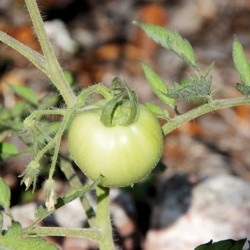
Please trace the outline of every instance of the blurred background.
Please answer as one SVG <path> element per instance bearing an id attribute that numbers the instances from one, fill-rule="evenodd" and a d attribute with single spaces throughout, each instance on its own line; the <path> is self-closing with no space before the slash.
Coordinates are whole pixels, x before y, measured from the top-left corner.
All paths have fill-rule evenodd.
<path id="1" fill-rule="evenodd" d="M 196 53 L 200 67 L 204 69 L 213 62 L 212 79 L 212 89 L 218 88 L 215 98 L 225 98 L 241 96 L 234 88 L 239 78 L 233 66 L 231 51 L 234 37 L 238 38 L 244 47 L 246 54 L 250 59 L 250 0 L 231 1 L 221 0 L 161 0 L 157 1 L 137 0 L 105 0 L 101 1 L 81 0 L 38 0 L 47 31 L 62 67 L 71 73 L 76 91 L 99 82 L 109 84 L 114 76 L 121 75 L 132 89 L 136 91 L 141 102 L 149 101 L 159 104 L 146 81 L 140 65 L 141 60 L 148 64 L 171 86 L 174 81 L 179 81 L 191 71 L 186 64 L 171 52 L 165 50 L 154 43 L 132 24 L 133 19 L 167 27 L 178 32 L 190 41 Z M 216 241 L 230 238 L 235 240 L 250 237 L 250 129 L 250 107 L 243 106 L 211 113 L 186 124 L 166 136 L 164 152 L 160 164 L 150 177 L 131 188 L 112 190 L 112 215 L 116 231 L 117 244 L 126 250 L 144 249 L 149 250 L 190 250 L 201 244 L 212 240 Z M 14 94 L 10 84 L 27 86 L 34 90 L 40 98 L 56 93 L 47 78 L 18 53 L 0 43 L 0 102 L 5 108 L 10 109 L 21 100 Z M 14 216 L 25 225 L 31 221 L 37 204 L 43 202 L 42 178 L 34 194 L 25 191 L 18 178 L 31 158 L 25 156 L 21 156 L 6 160 L 0 159 L 0 174 L 12 189 L 12 203 Z M 40 52 L 40 48 L 33 30 L 23 0 L 0 0 L 0 29 L 23 43 Z M 63 226 L 83 226 L 85 216 L 77 200 L 56 213 L 52 223 Z M 64 238 L 53 238 L 52 241 L 65 250 L 82 250 L 97 249 L 89 242 L 82 239 Z M 57 175 L 57 192 L 62 195 L 70 188 L 61 174 Z M 196 105 L 180 101 L 178 105 L 180 112 L 185 112 Z M 7 138 L 16 144 L 21 149 L 23 145 L 15 137 Z M 75 214 L 82 214 L 82 218 L 75 218 Z M 63 143 L 62 151 L 67 150 Z"/>

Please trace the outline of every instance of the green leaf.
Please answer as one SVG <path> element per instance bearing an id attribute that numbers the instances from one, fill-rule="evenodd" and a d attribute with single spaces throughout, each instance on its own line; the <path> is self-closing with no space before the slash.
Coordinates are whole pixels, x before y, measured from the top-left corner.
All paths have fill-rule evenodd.
<path id="1" fill-rule="evenodd" d="M 3 123 L 7 120 L 10 119 L 10 113 L 0 102 L 0 115 L 1 113 L 0 118 L 0 122 L 4 122 Z"/>
<path id="2" fill-rule="evenodd" d="M 211 87 L 211 78 L 208 80 L 200 78 L 192 78 L 188 81 L 183 81 L 182 84 L 175 83 L 173 88 L 170 90 L 169 91 L 167 95 L 172 98 L 179 99 L 186 99 L 198 97 L 202 97 L 209 96 Z"/>
<path id="3" fill-rule="evenodd" d="M 11 88 L 15 93 L 17 95 L 23 98 L 34 105 L 37 105 L 38 103 L 38 98 L 35 92 L 29 88 L 25 86 L 19 85 L 15 85 L 11 84 L 10 86 Z"/>
<path id="4" fill-rule="evenodd" d="M 17 222 L 14 222 L 4 235 L 0 235 L 0 249 L 3 250 L 25 250 L 29 249 L 50 250 L 57 250 L 58 248 L 42 239 L 41 237 L 35 237 L 33 236 L 29 238 L 30 237 L 24 237 L 23 238 L 21 225 Z"/>
<path id="5" fill-rule="evenodd" d="M 13 144 L 5 142 L 1 142 L 0 145 L 0 159 L 4 159 L 4 160 L 12 156 L 14 156 L 20 153 L 18 150 Z"/>
<path id="6" fill-rule="evenodd" d="M 236 39 L 235 39 L 233 43 L 233 51 L 232 53 L 233 57 L 233 61 L 236 69 L 241 79 L 241 80 L 245 85 L 250 86 L 250 66 L 247 58 L 245 54 L 242 46 L 240 42 Z"/>
<path id="7" fill-rule="evenodd" d="M 6 210 L 8 210 L 10 206 L 11 193 L 10 190 L 9 186 L 5 183 L 1 177 L 0 178 L 0 207 L 2 207 Z"/>
<path id="8" fill-rule="evenodd" d="M 148 102 L 147 101 L 146 105 L 151 112 L 155 114 L 155 116 L 166 119 L 167 118 L 169 118 L 169 112 L 165 109 L 163 109 L 156 105 L 152 103 Z"/>
<path id="9" fill-rule="evenodd" d="M 228 249 L 233 250 L 242 250 L 244 245 L 246 241 L 246 239 L 244 239 L 236 241 L 231 239 L 227 239 L 229 240 L 224 240 L 213 243 L 212 239 L 209 243 L 203 244 L 195 248 L 195 250 L 224 250 Z"/>
<path id="10" fill-rule="evenodd" d="M 172 51 L 182 58 L 186 63 L 195 68 L 196 68 L 196 57 L 192 47 L 188 40 L 185 39 L 181 37 L 179 33 L 170 30 L 164 27 L 159 26 L 155 25 L 138 22 L 133 23 L 142 29 L 143 29 L 146 34 L 157 43 L 164 47 L 164 48 L 168 49 Z"/>
<path id="11" fill-rule="evenodd" d="M 250 94 L 250 86 L 239 83 L 236 84 L 236 89 L 242 94 L 246 96 L 249 96 Z"/>
<path id="12" fill-rule="evenodd" d="M 22 120 L 20 113 L 21 105 L 18 105 L 22 103 L 18 103 L 10 110 L 5 108 L 4 106 L 0 104 L 0 141 L 2 141 L 4 137 L 1 137 L 1 133 L 3 133 L 7 131 L 8 131 L 9 134 L 12 131 L 19 131 L 23 129 Z"/>
<path id="13" fill-rule="evenodd" d="M 74 83 L 74 79 L 73 74 L 69 71 L 65 71 L 63 72 L 65 77 L 67 81 L 70 86 Z"/>
<path id="14" fill-rule="evenodd" d="M 73 75 L 70 71 L 66 70 L 65 71 L 64 69 L 63 74 L 69 86 L 72 86 L 75 80 Z M 51 81 L 50 82 L 51 84 L 55 84 Z"/>
<path id="15" fill-rule="evenodd" d="M 11 108 L 10 112 L 12 117 L 20 117 L 25 111 L 26 107 L 26 103 L 19 102 L 17 103 Z"/>
<path id="16" fill-rule="evenodd" d="M 142 63 L 142 67 L 146 78 L 156 96 L 163 102 L 173 108 L 174 108 L 175 101 L 174 99 L 167 96 L 168 90 L 168 88 L 165 82 L 161 79 L 159 75 L 148 66 L 146 64 Z"/>

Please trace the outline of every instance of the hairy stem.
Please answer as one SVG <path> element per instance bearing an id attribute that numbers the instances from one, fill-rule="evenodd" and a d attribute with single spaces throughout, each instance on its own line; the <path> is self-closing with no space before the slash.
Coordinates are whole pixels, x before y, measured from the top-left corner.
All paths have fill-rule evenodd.
<path id="1" fill-rule="evenodd" d="M 43 56 L 39 53 L 30 48 L 24 44 L 13 38 L 5 33 L 1 31 L 0 32 L 0 40 L 8 46 L 15 50 L 25 57 L 39 69 L 46 74 L 45 65 L 45 60 Z"/>
<path id="2" fill-rule="evenodd" d="M 168 122 L 163 126 L 163 130 L 165 136 L 166 135 L 171 132 L 178 127 L 189 121 L 198 117 L 204 114 L 221 109 L 226 108 L 228 108 L 243 105 L 250 104 L 250 97 L 241 97 L 237 98 L 233 98 L 216 100 L 210 102 L 202 105 L 187 112 L 181 115 L 174 118 Z"/>
<path id="3" fill-rule="evenodd" d="M 110 212 L 109 205 L 110 207 L 109 200 L 109 188 L 99 186 L 98 185 L 96 189 L 97 193 L 97 225 L 100 230 L 101 237 L 102 237 L 99 243 L 100 250 L 115 250 L 115 248 L 112 235 L 112 226 L 110 216 Z"/>
<path id="4" fill-rule="evenodd" d="M 57 88 L 68 106 L 70 106 L 76 101 L 76 97 L 73 91 L 69 85 L 65 77 L 62 69 L 59 64 L 47 35 L 45 29 L 41 16 L 40 12 L 37 5 L 36 0 L 25 0 L 26 5 L 28 10 L 33 24 L 40 44 L 45 58 L 45 65 L 46 65 L 45 69 L 46 73 L 53 83 Z"/>
<path id="5" fill-rule="evenodd" d="M 36 227 L 34 228 L 24 228 L 22 232 L 24 235 L 28 235 L 47 236 L 61 236 L 74 237 L 78 237 L 85 238 L 96 242 L 100 242 L 99 241 L 101 237 L 99 230 L 95 229 L 90 229 L 74 228 L 54 227 Z"/>
<path id="6" fill-rule="evenodd" d="M 105 85 L 101 84 L 96 84 L 89 87 L 80 93 L 77 97 L 77 99 L 74 105 L 71 107 L 72 111 L 73 112 L 77 110 L 79 108 L 85 105 L 86 98 L 92 94 L 96 93 L 97 94 L 102 95 L 105 99 L 109 100 L 113 98 L 113 95 L 111 91 Z"/>
<path id="7" fill-rule="evenodd" d="M 29 116 L 25 118 L 24 123 L 27 127 L 31 127 L 33 124 L 34 120 L 41 116 L 50 115 L 65 115 L 68 111 L 65 109 L 58 109 L 56 110 L 36 110 L 32 112 Z"/>
<path id="8" fill-rule="evenodd" d="M 53 155 L 51 164 L 49 174 L 49 179 L 52 179 L 55 171 L 57 161 L 60 148 L 61 140 L 61 139 L 66 128 L 68 124 L 70 116 L 70 114 L 66 115 L 65 116 L 62 123 L 60 128 L 56 135 L 57 139 L 56 143 L 55 144 L 54 153 Z"/>
<path id="9" fill-rule="evenodd" d="M 80 187 L 83 185 L 75 171 L 72 166 L 70 162 L 67 161 L 62 159 L 60 165 L 60 167 L 66 178 L 70 184 L 72 188 L 75 188 Z M 85 196 L 81 197 L 80 200 L 86 214 L 88 222 L 91 227 L 94 227 L 95 225 L 95 212 L 90 203 L 86 194 Z"/>

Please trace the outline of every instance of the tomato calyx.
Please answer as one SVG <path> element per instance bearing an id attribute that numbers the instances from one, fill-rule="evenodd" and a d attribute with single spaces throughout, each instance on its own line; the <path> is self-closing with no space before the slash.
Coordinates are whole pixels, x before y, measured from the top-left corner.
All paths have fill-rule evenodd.
<path id="1" fill-rule="evenodd" d="M 138 101 L 135 92 L 130 89 L 124 80 L 119 77 L 114 77 L 112 81 L 112 86 L 111 88 L 114 95 L 112 99 L 107 102 L 102 111 L 101 117 L 100 119 L 104 126 L 108 127 L 112 127 L 118 125 L 127 126 L 131 124 L 136 120 L 138 109 Z"/>

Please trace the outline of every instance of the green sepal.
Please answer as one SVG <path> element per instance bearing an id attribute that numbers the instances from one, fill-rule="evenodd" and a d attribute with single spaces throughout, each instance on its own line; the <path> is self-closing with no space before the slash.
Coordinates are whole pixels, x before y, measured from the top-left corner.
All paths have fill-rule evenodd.
<path id="1" fill-rule="evenodd" d="M 108 127 L 112 127 L 113 125 L 112 120 L 113 122 L 114 113 L 117 107 L 121 101 L 123 97 L 123 95 L 121 94 L 115 97 L 107 103 L 103 109 L 100 119 L 104 126 Z"/>
<path id="2" fill-rule="evenodd" d="M 128 114 L 127 119 L 123 120 L 123 122 L 119 125 L 123 125 L 125 126 L 129 125 L 134 122 L 137 116 L 138 110 L 138 102 L 136 93 L 130 89 L 126 83 L 125 82 L 125 87 L 129 100 L 129 116 Z"/>
<path id="3" fill-rule="evenodd" d="M 194 68 L 196 68 L 196 57 L 192 47 L 188 40 L 182 38 L 180 34 L 176 32 L 170 30 L 164 27 L 159 26 L 135 21 L 133 23 L 142 29 L 150 38 L 163 47 L 172 51 L 175 53 L 186 62 L 186 63 Z"/>
<path id="4" fill-rule="evenodd" d="M 168 105 L 172 108 L 174 108 L 175 104 L 175 99 L 171 98 L 167 96 L 168 90 L 167 84 L 162 80 L 160 76 L 147 65 L 144 63 L 142 63 L 142 67 L 146 78 L 154 93 L 162 102 Z"/>
<path id="5" fill-rule="evenodd" d="M 115 77 L 112 81 L 112 88 L 114 95 L 114 96 L 111 100 L 107 102 L 103 109 L 100 120 L 105 125 L 103 126 L 111 127 L 118 124 L 119 125 L 126 126 L 132 123 L 133 123 L 137 116 L 138 108 L 137 96 L 136 96 L 135 92 L 131 90 L 128 86 L 125 81 L 122 81 L 119 77 Z"/>
<path id="6" fill-rule="evenodd" d="M 22 178 L 21 183 L 21 184 L 25 184 L 26 188 L 25 190 L 29 189 L 31 185 L 32 187 L 33 185 L 32 192 L 34 192 L 36 187 L 38 177 L 40 172 L 40 167 L 41 169 L 40 163 L 37 161 L 33 160 L 29 162 L 29 163 L 21 175 L 18 176 Z"/>

